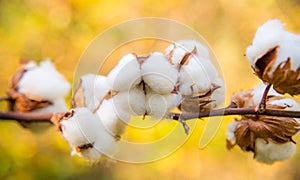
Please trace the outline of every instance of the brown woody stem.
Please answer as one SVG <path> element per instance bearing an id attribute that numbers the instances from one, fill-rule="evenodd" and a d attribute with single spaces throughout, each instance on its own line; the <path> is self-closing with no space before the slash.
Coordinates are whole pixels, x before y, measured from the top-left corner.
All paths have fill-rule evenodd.
<path id="1" fill-rule="evenodd" d="M 49 114 L 35 113 L 30 113 L 12 112 L 0 112 L 0 119 L 5 120 L 13 120 L 25 122 L 47 122 L 49 123 L 53 114 Z"/>
<path id="2" fill-rule="evenodd" d="M 289 111 L 283 110 L 267 109 L 266 108 L 264 112 L 257 112 L 256 109 L 252 108 L 235 108 L 227 107 L 229 108 L 225 108 L 208 111 L 197 113 L 188 113 L 184 114 L 178 113 L 170 113 L 169 116 L 170 119 L 184 121 L 193 119 L 197 118 L 201 118 L 215 116 L 241 115 L 251 115 L 249 114 L 256 115 L 263 115 L 274 116 L 283 117 L 300 118 L 300 111 Z M 54 114 L 46 114 L 27 112 L 28 113 L 12 112 L 0 112 L 0 120 L 11 120 L 29 122 L 51 122 L 51 118 Z"/>
<path id="3" fill-rule="evenodd" d="M 265 111 L 266 109 L 266 103 L 268 94 L 270 89 L 272 85 L 273 84 L 268 84 L 265 89 L 260 103 L 258 107 L 258 112 L 261 113 Z"/>
<path id="4" fill-rule="evenodd" d="M 6 101 L 11 99 L 7 96 L 0 96 L 0 101 Z"/>

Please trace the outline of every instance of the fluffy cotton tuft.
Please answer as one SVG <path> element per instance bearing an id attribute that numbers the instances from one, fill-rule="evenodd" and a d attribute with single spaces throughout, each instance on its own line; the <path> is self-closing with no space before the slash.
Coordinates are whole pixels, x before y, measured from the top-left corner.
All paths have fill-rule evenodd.
<path id="1" fill-rule="evenodd" d="M 289 142 L 281 144 L 279 144 L 275 143 L 270 140 L 268 140 L 268 143 L 266 140 L 259 138 L 257 138 L 255 142 L 256 146 L 256 151 L 255 158 L 259 161 L 267 164 L 271 164 L 275 162 L 276 161 L 281 161 L 287 159 L 291 157 L 295 154 L 296 150 L 296 146 L 293 142 Z"/>
<path id="2" fill-rule="evenodd" d="M 109 156 L 113 154 L 116 148 L 116 142 L 115 137 L 108 132 L 104 126 L 100 119 L 97 115 L 92 113 L 88 108 L 77 108 L 73 110 L 73 115 L 69 119 L 60 121 L 61 125 L 62 135 L 68 142 L 72 149 L 72 155 L 77 155 L 87 160 L 92 161 L 97 161 L 103 154 Z"/>
<path id="3" fill-rule="evenodd" d="M 158 94 L 154 92 L 148 92 L 146 96 L 146 101 L 147 115 L 151 116 L 154 119 L 161 119 L 165 117 L 170 111 L 178 106 L 181 102 L 181 95 L 179 94 L 168 94 L 164 95 Z"/>
<path id="4" fill-rule="evenodd" d="M 146 109 L 145 104 L 146 104 L 146 100 L 144 91 L 139 88 L 135 88 L 128 91 L 119 92 L 112 98 L 113 104 L 117 113 L 122 114 L 122 112 L 125 112 L 131 115 L 132 116 L 139 116 L 145 114 Z"/>
<path id="5" fill-rule="evenodd" d="M 207 74 L 205 68 L 197 59 L 192 57 L 187 65 L 183 66 L 180 71 L 179 74 L 179 90 L 181 94 L 186 95 L 192 95 L 200 93 L 198 92 L 203 92 L 208 90 L 210 88 L 211 84 L 209 74 Z"/>
<path id="6" fill-rule="evenodd" d="M 183 56 L 188 52 L 192 52 L 196 48 L 195 54 L 197 58 L 202 57 L 208 59 L 209 59 L 209 52 L 207 48 L 206 47 L 195 40 L 180 40 L 172 44 L 165 50 L 165 54 L 171 58 L 172 63 L 178 65 L 180 62 Z"/>
<path id="7" fill-rule="evenodd" d="M 51 61 L 49 59 L 45 59 L 47 60 L 42 61 L 39 66 L 35 66 L 33 65 L 35 64 L 31 63 L 26 67 L 28 68 L 21 79 L 18 84 L 18 92 L 23 93 L 27 95 L 31 95 L 39 97 L 46 99 L 50 101 L 61 98 L 67 95 L 70 89 L 70 85 L 64 78 L 55 68 Z"/>
<path id="8" fill-rule="evenodd" d="M 116 108 L 112 99 L 108 100 L 104 100 L 101 105 L 97 112 L 98 115 L 102 122 L 103 122 L 105 129 L 116 137 L 120 137 L 125 131 L 128 123 L 130 119 L 130 114 L 127 112 L 122 110 L 116 109 Z"/>
<path id="9" fill-rule="evenodd" d="M 141 82 L 141 76 L 140 65 L 135 54 L 128 54 L 123 57 L 120 61 L 110 72 L 107 77 L 107 80 L 112 89 L 116 91 L 121 91 L 128 90 L 135 87 L 137 85 Z"/>
<path id="10" fill-rule="evenodd" d="M 179 74 L 178 89 L 179 93 L 183 96 L 183 99 L 181 107 L 183 111 L 188 112 L 199 112 L 203 110 L 207 110 L 215 108 L 224 102 L 225 85 L 222 79 L 220 78 L 217 70 L 211 61 L 210 58 L 208 49 L 205 46 L 194 40 L 183 40 L 175 42 L 166 49 L 166 55 L 171 61 L 179 70 Z"/>
<path id="11" fill-rule="evenodd" d="M 110 87 L 107 82 L 107 78 L 104 76 L 96 75 L 92 74 L 89 74 L 85 75 L 80 78 L 81 82 L 80 85 L 75 93 L 74 98 L 75 102 L 77 99 L 77 101 L 83 99 L 84 102 L 82 106 L 86 107 L 93 111 L 94 110 L 95 110 L 110 90 Z M 79 91 L 83 91 L 83 94 L 79 92 Z"/>
<path id="12" fill-rule="evenodd" d="M 239 123 L 237 122 L 239 121 L 235 121 L 231 122 L 228 126 L 228 128 L 226 134 L 227 139 L 233 144 L 237 143 L 236 142 L 236 138 L 234 133 Z"/>
<path id="13" fill-rule="evenodd" d="M 171 92 L 174 88 L 177 82 L 178 78 L 178 71 L 174 66 L 169 63 L 167 59 L 163 54 L 159 53 L 152 53 L 148 58 L 141 66 L 141 70 L 144 82 L 154 91 L 160 94 L 166 94 Z"/>

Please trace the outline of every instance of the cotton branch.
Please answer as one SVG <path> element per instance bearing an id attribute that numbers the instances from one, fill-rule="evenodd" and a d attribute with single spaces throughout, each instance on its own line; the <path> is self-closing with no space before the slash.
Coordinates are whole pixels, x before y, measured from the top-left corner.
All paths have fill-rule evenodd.
<path id="1" fill-rule="evenodd" d="M 300 118 L 300 111 L 275 110 L 271 109 L 267 109 L 263 112 L 258 112 L 256 109 L 252 108 L 235 108 L 227 107 L 229 108 L 225 108 L 208 111 L 197 113 L 184 114 L 176 113 L 170 113 L 168 117 L 168 118 L 179 121 L 184 121 L 193 119 L 197 118 L 201 118 L 217 116 L 239 115 L 265 115 L 270 116 L 287 117 Z M 52 119 L 53 114 L 49 114 L 35 113 L 29 112 L 25 113 L 15 112 L 0 112 L 0 119 L 3 120 L 12 120 L 28 122 L 51 122 L 51 117 Z"/>
<path id="2" fill-rule="evenodd" d="M 41 123 L 49 122 L 47 123 L 51 122 L 51 117 L 52 119 L 53 114 L 48 114 L 36 113 L 26 112 L 28 113 L 14 112 L 0 112 L 0 119 L 3 120 L 13 120 L 25 122 L 43 122 Z"/>

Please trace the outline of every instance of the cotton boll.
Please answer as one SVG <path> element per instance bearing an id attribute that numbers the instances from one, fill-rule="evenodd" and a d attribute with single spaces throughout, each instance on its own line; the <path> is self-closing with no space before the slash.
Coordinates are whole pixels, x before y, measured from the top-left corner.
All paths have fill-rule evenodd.
<path id="1" fill-rule="evenodd" d="M 172 92 L 177 82 L 178 78 L 178 71 L 174 66 L 170 64 L 164 55 L 160 53 L 152 53 L 148 58 L 141 66 L 141 70 L 144 82 L 154 91 L 160 94 L 166 94 Z"/>
<path id="2" fill-rule="evenodd" d="M 35 96 L 47 99 L 51 101 L 63 97 L 68 94 L 70 87 L 70 85 L 64 78 L 55 68 L 51 61 L 48 59 L 40 63 L 40 65 L 36 67 L 32 67 L 27 71 L 25 72 L 18 85 L 18 92 Z"/>
<path id="3" fill-rule="evenodd" d="M 80 84 L 74 94 L 73 99 L 74 102 L 76 107 L 86 107 L 93 111 L 94 110 L 95 110 L 104 98 L 109 92 L 110 91 L 110 87 L 107 82 L 107 78 L 104 76 L 96 75 L 92 74 L 88 74 L 83 76 L 80 78 Z"/>
<path id="4" fill-rule="evenodd" d="M 114 104 L 115 104 L 112 99 L 108 100 L 104 100 L 101 105 L 97 112 L 97 113 L 99 117 L 103 123 L 106 130 L 112 134 L 117 138 L 119 138 L 125 131 L 130 119 L 130 114 L 127 112 L 121 109 L 117 109 Z"/>
<path id="5" fill-rule="evenodd" d="M 73 110 L 73 115 L 69 118 L 60 122 L 61 125 L 62 135 L 68 142 L 72 149 L 72 154 L 77 155 L 87 160 L 93 161 L 97 161 L 103 154 L 108 156 L 112 154 L 115 150 L 116 146 L 116 142 L 115 137 L 108 132 L 101 121 L 97 115 L 92 113 L 88 108 L 77 108 Z"/>
<path id="6" fill-rule="evenodd" d="M 267 51 L 271 48 L 276 46 L 285 41 L 284 36 L 285 33 L 284 26 L 279 20 L 275 19 L 276 20 L 270 20 L 268 21 L 258 28 L 254 38 L 251 46 L 248 47 L 246 51 L 246 55 L 250 62 L 250 64 L 254 65 L 254 61 L 257 57 L 261 55 Z"/>
<path id="7" fill-rule="evenodd" d="M 257 138 L 255 142 L 256 145 L 255 158 L 256 159 L 261 162 L 268 164 L 271 164 L 275 162 L 276 161 L 281 161 L 287 159 L 291 157 L 295 154 L 296 150 L 296 146 L 293 142 L 289 142 L 281 144 L 279 144 L 275 143 L 270 140 L 268 140 L 268 143 L 266 140 L 259 138 Z"/>
<path id="8" fill-rule="evenodd" d="M 168 94 L 164 95 L 158 94 L 154 92 L 148 92 L 146 96 L 146 101 L 147 115 L 151 116 L 154 119 L 161 119 L 165 117 L 171 110 L 175 108 L 180 104 L 181 100 L 181 95 L 179 94 Z"/>
<path id="9" fill-rule="evenodd" d="M 123 57 L 120 61 L 108 75 L 107 77 L 107 81 L 114 91 L 121 91 L 128 90 L 134 87 L 140 83 L 141 81 L 141 76 L 140 65 L 138 61 L 136 56 L 133 54 L 128 54 Z"/>

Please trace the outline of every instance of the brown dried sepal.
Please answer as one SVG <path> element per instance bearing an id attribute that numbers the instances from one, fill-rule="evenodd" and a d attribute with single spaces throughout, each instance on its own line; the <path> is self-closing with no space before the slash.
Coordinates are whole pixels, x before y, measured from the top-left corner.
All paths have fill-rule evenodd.
<path id="1" fill-rule="evenodd" d="M 62 132 L 62 128 L 61 123 L 62 120 L 67 120 L 73 116 L 75 111 L 72 108 L 69 112 L 59 113 L 54 113 L 52 116 L 50 121 L 55 125 L 60 132 Z"/>
<path id="2" fill-rule="evenodd" d="M 275 47 L 270 49 L 261 57 L 259 57 L 256 61 L 255 59 L 255 64 L 253 68 L 257 76 L 265 82 L 269 84 L 273 84 L 274 89 L 279 93 L 284 94 L 284 93 L 288 93 L 291 95 L 295 95 L 300 94 L 300 67 L 298 67 L 296 71 L 291 68 L 291 58 L 288 58 L 286 61 L 279 64 L 274 71 L 272 66 L 277 58 L 278 54 L 278 50 L 279 46 L 275 46 Z M 273 71 L 272 73 L 269 72 Z"/>
<path id="3" fill-rule="evenodd" d="M 291 60 L 289 57 L 288 60 L 279 64 L 273 73 L 271 77 L 267 74 L 266 73 L 265 78 L 272 84 L 273 84 L 274 89 L 279 93 L 284 94 L 284 93 L 288 93 L 291 95 L 295 95 L 300 94 L 300 68 L 299 66 L 295 72 L 291 67 Z"/>
<path id="4" fill-rule="evenodd" d="M 52 104 L 53 103 L 46 99 L 45 99 L 35 96 L 30 95 L 26 95 L 22 93 L 16 91 L 12 89 L 10 89 L 7 94 L 10 100 L 10 107 L 12 111 L 27 112 L 39 109 L 44 108 Z"/>
<path id="5" fill-rule="evenodd" d="M 231 102 L 235 104 L 238 108 L 240 108 L 252 106 L 254 105 L 253 100 L 253 89 L 249 89 L 251 90 L 247 90 L 236 93 L 231 96 Z"/>
<path id="6" fill-rule="evenodd" d="M 72 98 L 71 105 L 72 108 L 81 107 L 86 107 L 85 98 L 84 92 L 84 88 L 82 86 L 82 81 L 80 78 L 80 82 L 76 88 L 74 94 Z"/>
<path id="7" fill-rule="evenodd" d="M 288 142 L 294 142 L 292 138 L 295 134 L 299 131 L 300 127 L 296 120 L 294 118 L 280 117 L 273 116 L 257 115 L 244 115 L 237 126 L 237 128 L 234 133 L 236 138 L 235 144 L 233 144 L 229 141 L 226 142 L 232 144 L 227 144 L 227 147 L 232 148 L 236 143 L 243 151 L 251 151 L 255 153 L 255 140 L 258 138 L 264 139 L 267 143 L 269 138 L 275 143 L 281 144 Z M 285 109 L 286 107 L 279 106 L 275 105 L 270 105 L 266 107 L 269 109 Z"/>
<path id="8" fill-rule="evenodd" d="M 279 46 L 276 46 L 270 49 L 260 57 L 255 60 L 254 67 L 252 67 L 255 72 L 257 76 L 265 82 L 268 82 L 268 78 L 267 80 L 265 76 L 268 74 L 268 73 L 275 61 L 277 57 L 278 51 Z"/>
<path id="9" fill-rule="evenodd" d="M 179 106 L 178 108 L 183 111 L 186 112 L 192 113 L 196 113 L 205 111 L 210 110 L 210 108 L 209 104 L 214 101 L 212 98 L 212 93 L 216 90 L 220 88 L 220 86 L 213 84 L 212 84 L 210 89 L 209 90 L 205 92 L 192 95 L 182 95 L 182 102 Z"/>

